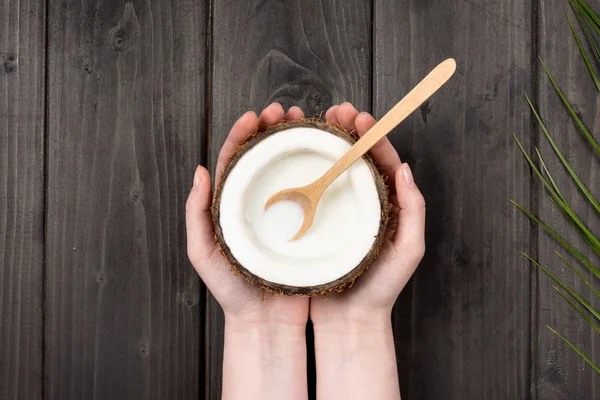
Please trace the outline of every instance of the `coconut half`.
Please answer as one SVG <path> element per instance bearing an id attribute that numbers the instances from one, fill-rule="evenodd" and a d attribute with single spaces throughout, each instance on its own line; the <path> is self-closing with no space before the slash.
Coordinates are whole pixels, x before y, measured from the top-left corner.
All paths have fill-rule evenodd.
<path id="1" fill-rule="evenodd" d="M 318 178 L 349 149 L 356 139 L 338 127 L 315 119 L 282 123 L 252 137 L 238 149 L 226 166 L 215 192 L 212 211 L 217 244 L 235 269 L 250 281 L 268 290 L 288 294 L 313 295 L 334 290 L 340 291 L 349 286 L 364 272 L 376 257 L 383 241 L 388 217 L 388 205 L 387 190 L 383 178 L 368 155 L 357 161 L 326 190 L 318 205 L 313 225 L 304 236 L 293 242 L 289 241 L 301 225 L 303 215 L 300 206 L 290 202 L 279 202 L 264 210 L 267 199 L 279 190 L 306 185 Z"/>

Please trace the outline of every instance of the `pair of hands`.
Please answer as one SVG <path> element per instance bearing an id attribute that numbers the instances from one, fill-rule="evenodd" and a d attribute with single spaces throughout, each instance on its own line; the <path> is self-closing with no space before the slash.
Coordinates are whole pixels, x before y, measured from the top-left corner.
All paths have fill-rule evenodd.
<path id="1" fill-rule="evenodd" d="M 375 319 L 389 319 L 393 304 L 415 270 L 424 253 L 425 202 L 413 180 L 409 166 L 403 163 L 388 139 L 384 138 L 371 149 L 370 153 L 380 169 L 388 178 L 390 202 L 393 206 L 386 236 L 380 255 L 367 272 L 357 280 L 355 287 L 350 288 L 341 293 L 333 293 L 327 301 L 322 298 L 309 299 L 293 296 L 280 296 L 273 299 L 263 300 L 261 289 L 253 286 L 232 274 L 227 259 L 217 250 L 214 240 L 210 208 L 212 200 L 211 180 L 208 171 L 199 166 L 194 177 L 194 183 L 186 205 L 187 245 L 189 257 L 194 267 L 223 309 L 227 319 L 243 325 L 255 324 L 280 325 L 305 327 L 309 314 L 316 330 L 327 325 L 368 324 Z M 296 120 L 305 116 L 299 107 L 291 107 L 285 115 L 281 104 L 273 103 L 263 110 L 258 118 L 254 112 L 247 112 L 234 124 L 219 154 L 216 172 L 217 183 L 226 163 L 239 144 L 257 130 L 262 131 L 282 120 Z M 356 131 L 360 136 L 367 132 L 376 122 L 370 114 L 358 111 L 349 103 L 331 106 L 325 115 L 328 121 L 339 124 L 349 131 Z"/>
<path id="2" fill-rule="evenodd" d="M 223 309 L 226 319 L 223 370 L 223 398 L 265 399 L 274 398 L 303 399 L 307 398 L 305 329 L 310 314 L 315 334 L 315 352 L 318 379 L 316 392 L 320 398 L 361 398 L 396 399 L 400 396 L 390 316 L 393 305 L 424 255 L 425 202 L 414 181 L 408 165 L 403 163 L 388 139 L 384 138 L 371 149 L 370 153 L 381 171 L 388 176 L 389 198 L 392 209 L 384 243 L 379 256 L 369 269 L 353 286 L 340 293 L 332 293 L 328 299 L 286 296 L 264 299 L 261 289 L 232 274 L 228 261 L 215 246 L 211 211 L 212 195 L 210 175 L 204 167 L 197 168 L 186 208 L 187 241 L 188 255 L 194 267 Z M 280 103 L 272 103 L 258 116 L 252 112 L 245 113 L 233 126 L 220 152 L 217 164 L 216 183 L 220 178 L 225 165 L 239 144 L 257 130 L 262 131 L 282 120 L 295 120 L 305 116 L 299 107 L 291 107 L 286 115 Z M 369 113 L 360 113 L 349 103 L 331 106 L 326 115 L 327 120 L 363 135 L 376 123 Z"/>

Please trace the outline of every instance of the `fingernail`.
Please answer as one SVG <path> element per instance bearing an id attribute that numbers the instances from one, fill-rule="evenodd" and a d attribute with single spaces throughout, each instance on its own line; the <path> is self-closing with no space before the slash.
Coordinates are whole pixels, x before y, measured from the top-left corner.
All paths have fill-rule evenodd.
<path id="1" fill-rule="evenodd" d="M 414 183 L 414 179 L 410 168 L 408 164 L 404 164 L 403 170 L 404 178 L 405 182 L 408 187 L 411 187 Z"/>
<path id="2" fill-rule="evenodd" d="M 195 188 L 199 186 L 201 182 L 202 178 L 200 174 L 200 166 L 198 166 L 195 172 L 193 182 L 193 187 Z"/>
<path id="3" fill-rule="evenodd" d="M 276 105 L 277 105 L 282 108 L 283 108 L 281 104 L 282 103 L 276 102 L 274 102 L 270 104 L 269 107 Z"/>

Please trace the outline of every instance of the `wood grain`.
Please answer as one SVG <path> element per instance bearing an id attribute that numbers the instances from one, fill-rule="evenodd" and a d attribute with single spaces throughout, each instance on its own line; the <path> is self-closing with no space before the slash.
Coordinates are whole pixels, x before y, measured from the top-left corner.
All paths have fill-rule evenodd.
<path id="1" fill-rule="evenodd" d="M 518 252 L 530 252 L 568 283 L 586 294 L 585 288 L 553 253 L 561 248 L 509 205 L 511 197 L 536 212 L 579 248 L 586 248 L 532 179 L 512 139 L 513 131 L 532 149 L 538 144 L 557 180 L 581 217 L 596 230 L 600 222 L 568 179 L 539 130 L 532 123 L 522 92 L 530 93 L 559 144 L 597 198 L 600 166 L 558 100 L 536 58 L 540 53 L 592 132 L 598 132 L 600 102 L 569 31 L 564 0 L 465 0 L 457 2 L 360 0 L 240 1 L 30 1 L 0 0 L 0 399 L 161 398 L 220 399 L 223 337 L 223 313 L 196 276 L 186 257 L 184 206 L 196 163 L 215 167 L 217 154 L 234 120 L 248 109 L 258 112 L 272 101 L 301 106 L 308 116 L 318 116 L 332 104 L 347 101 L 380 117 L 441 60 L 454 56 L 459 65 L 455 78 L 389 136 L 405 161 L 409 162 L 428 203 L 427 254 L 414 279 L 397 302 L 393 315 L 402 399 L 594 399 L 600 396 L 600 378 L 570 349 L 545 328 L 550 324 L 600 363 L 600 339 L 554 291 L 548 278 L 534 271 Z M 315 382 L 314 358 L 309 360 L 311 399 Z M 313 343 L 310 323 L 306 337 Z"/>
<path id="2" fill-rule="evenodd" d="M 571 399 L 575 400 L 594 399 L 600 397 L 600 377 L 580 359 L 578 355 L 547 329 L 546 324 L 554 328 L 594 360 L 596 364 L 600 363 L 600 338 L 580 316 L 552 289 L 552 280 L 540 273 L 537 306 L 539 316 L 536 335 L 537 346 L 535 370 L 535 389 L 538 399 Z M 568 10 L 568 3 L 558 0 L 542 1 L 539 11 L 540 52 L 555 79 L 575 107 L 581 114 L 590 131 L 597 133 L 600 114 L 599 98 L 571 33 L 565 14 Z M 600 196 L 600 188 L 597 184 L 600 177 L 600 161 L 568 115 L 540 65 L 540 74 L 538 80 L 540 113 L 554 138 L 575 170 L 596 196 Z M 552 173 L 556 176 L 559 186 L 584 221 L 598 234 L 599 219 L 570 179 L 541 132 L 539 140 L 541 151 Z M 556 256 L 555 250 L 567 255 L 556 242 L 550 239 L 547 234 L 539 233 L 539 261 L 589 300 L 593 296 L 582 281 Z M 567 221 L 544 194 L 540 201 L 540 216 L 567 239 L 573 246 L 589 255 L 589 247 L 569 226 Z M 592 258 L 598 266 L 599 258 Z M 600 302 L 595 302 L 596 309 L 600 306 Z"/>
<path id="3" fill-rule="evenodd" d="M 404 1 L 396 6 L 377 0 L 375 4 L 375 51 L 373 97 L 375 115 L 380 116 L 441 60 L 452 56 L 458 61 L 458 71 L 448 84 L 389 136 L 404 160 L 409 162 L 427 202 L 427 253 L 413 280 L 412 299 L 405 297 L 397 304 L 394 321 L 403 399 L 490 399 L 527 398 L 529 390 L 529 366 L 530 270 L 518 252 L 529 248 L 529 226 L 511 207 L 508 200 L 514 198 L 529 205 L 528 172 L 512 140 L 511 133 L 529 131 L 529 116 L 522 100 L 522 92 L 530 90 L 531 28 L 530 3 L 524 0 L 507 2 L 485 1 L 440 2 Z"/>
<path id="4" fill-rule="evenodd" d="M 45 77 L 45 1 L 24 2 L 8 0 L 0 2 L 0 398 L 9 400 L 18 399 L 42 399 L 43 254 L 44 220 L 44 123 Z"/>
<path id="5" fill-rule="evenodd" d="M 198 278 L 186 257 L 185 226 L 185 202 L 195 167 L 202 159 L 205 124 L 205 95 L 206 3 L 202 1 L 144 1 L 124 2 L 63 0 L 49 3 L 49 123 L 46 310 L 45 397 L 49 399 L 198 398 L 201 382 L 201 312 L 204 308 L 204 294 Z"/>
<path id="6" fill-rule="evenodd" d="M 307 116 L 320 116 L 332 104 L 350 101 L 359 109 L 370 110 L 371 76 L 371 2 L 362 0 L 340 1 L 317 1 L 283 2 L 271 0 L 244 2 L 226 0 L 213 3 L 213 55 L 210 150 L 210 165 L 214 169 L 219 150 L 235 120 L 247 110 L 259 112 L 274 100 L 280 102 L 286 109 L 294 104 L 300 106 Z M 220 399 L 223 340 L 223 317 L 221 309 L 213 298 L 209 296 L 207 310 L 207 383 L 205 399 Z M 314 371 L 312 371 L 311 386 L 314 386 Z"/>

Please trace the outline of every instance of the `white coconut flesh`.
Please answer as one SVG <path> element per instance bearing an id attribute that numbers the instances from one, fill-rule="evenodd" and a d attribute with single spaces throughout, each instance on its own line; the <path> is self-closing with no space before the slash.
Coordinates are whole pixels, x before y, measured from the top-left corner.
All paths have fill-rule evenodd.
<path id="1" fill-rule="evenodd" d="M 270 135 L 243 154 L 231 171 L 223 185 L 219 208 L 223 239 L 236 260 L 251 273 L 273 283 L 299 287 L 308 287 L 326 284 L 341 278 L 358 266 L 372 248 L 380 227 L 381 207 L 373 173 L 367 163 L 362 159 L 358 160 L 327 189 L 319 202 L 312 227 L 297 241 L 289 241 L 301 225 L 303 216 L 302 209 L 294 203 L 285 201 L 276 203 L 265 211 L 264 207 L 268 198 L 282 189 L 303 186 L 317 179 L 352 146 L 348 142 L 326 131 L 309 127 L 294 127 Z"/>

